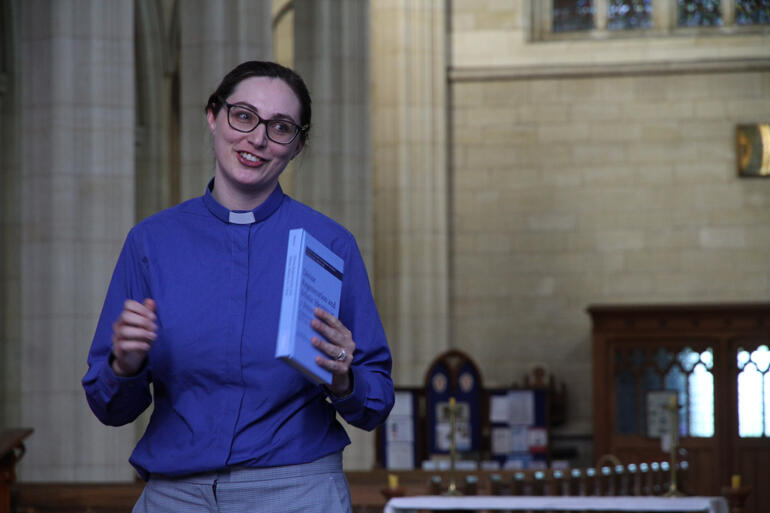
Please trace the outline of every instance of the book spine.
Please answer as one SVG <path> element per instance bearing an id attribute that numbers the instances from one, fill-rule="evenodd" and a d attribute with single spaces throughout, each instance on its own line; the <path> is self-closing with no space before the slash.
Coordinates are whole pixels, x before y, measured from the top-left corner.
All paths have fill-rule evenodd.
<path id="1" fill-rule="evenodd" d="M 298 298 L 300 291 L 301 264 L 303 256 L 304 238 L 304 230 L 295 229 L 289 231 L 289 237 L 284 278 L 284 284 L 279 323 L 279 331 L 281 335 L 276 346 L 276 357 L 289 355 L 293 346 L 293 339 L 296 335 L 295 327 L 298 311 Z"/>

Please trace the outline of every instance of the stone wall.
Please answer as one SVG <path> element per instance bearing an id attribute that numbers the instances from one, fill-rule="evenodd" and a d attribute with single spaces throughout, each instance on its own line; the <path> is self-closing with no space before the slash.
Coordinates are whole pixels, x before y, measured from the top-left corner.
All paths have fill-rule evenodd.
<path id="1" fill-rule="evenodd" d="M 737 178 L 735 159 L 735 124 L 770 120 L 770 68 L 766 58 L 756 62 L 758 46 L 768 39 L 763 35 L 679 39 L 527 43 L 521 11 L 490 0 L 486 3 L 501 10 L 496 18 L 479 17 L 466 1 L 455 2 L 451 91 L 452 330 L 455 347 L 475 355 L 490 385 L 503 385 L 519 379 L 536 363 L 543 363 L 570 388 L 568 432 L 591 432 L 590 323 L 584 309 L 591 303 L 765 301 L 770 293 L 770 181 Z M 507 38 L 508 45 L 489 45 L 492 37 Z M 486 66 L 472 67 L 481 58 Z M 629 58 L 620 59 L 624 47 Z"/>

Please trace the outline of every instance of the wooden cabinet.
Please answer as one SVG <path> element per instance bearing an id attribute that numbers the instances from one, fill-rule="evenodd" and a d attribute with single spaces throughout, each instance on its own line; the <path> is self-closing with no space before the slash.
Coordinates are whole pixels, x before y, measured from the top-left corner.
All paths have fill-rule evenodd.
<path id="1" fill-rule="evenodd" d="M 678 425 L 681 445 L 689 465 L 690 494 L 719 495 L 723 486 L 730 485 L 731 475 L 741 474 L 743 484 L 753 487 L 746 511 L 759 513 L 758 504 L 770 504 L 770 491 L 767 486 L 767 470 L 770 466 L 770 425 L 752 426 L 760 435 L 742 436 L 739 430 L 739 377 L 742 371 L 740 356 L 764 355 L 770 342 L 770 303 L 750 303 L 746 304 L 663 305 L 595 305 L 588 308 L 592 321 L 594 429 L 596 458 L 609 453 L 626 462 L 655 461 L 665 457 L 660 439 L 650 436 L 648 407 L 655 391 L 669 390 L 675 393 L 681 408 Z M 761 413 L 749 420 L 767 423 L 770 415 L 766 410 L 770 401 L 763 399 L 761 390 L 749 390 L 744 382 L 742 393 L 758 397 L 757 407 Z M 770 375 L 760 362 L 751 369 L 753 382 L 770 391 Z"/>

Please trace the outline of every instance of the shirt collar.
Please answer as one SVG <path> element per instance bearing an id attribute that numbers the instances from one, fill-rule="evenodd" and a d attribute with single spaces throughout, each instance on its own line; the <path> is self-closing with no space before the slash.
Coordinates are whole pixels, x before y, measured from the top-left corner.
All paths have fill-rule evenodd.
<path id="1" fill-rule="evenodd" d="M 214 185 L 213 177 L 206 188 L 203 198 L 204 203 L 210 212 L 225 223 L 238 224 L 250 224 L 262 221 L 267 218 L 278 209 L 284 195 L 281 187 L 278 183 L 274 190 L 265 201 L 253 210 L 241 211 L 232 211 L 223 206 L 213 197 L 212 192 Z"/>

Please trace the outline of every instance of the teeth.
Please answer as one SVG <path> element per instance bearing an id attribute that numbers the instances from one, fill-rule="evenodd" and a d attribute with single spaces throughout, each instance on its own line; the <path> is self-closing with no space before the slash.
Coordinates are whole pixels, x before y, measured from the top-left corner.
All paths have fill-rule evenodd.
<path id="1" fill-rule="evenodd" d="M 244 159 L 249 161 L 252 162 L 257 162 L 258 158 L 255 156 L 251 154 L 244 152 L 239 152 L 239 153 Z"/>

